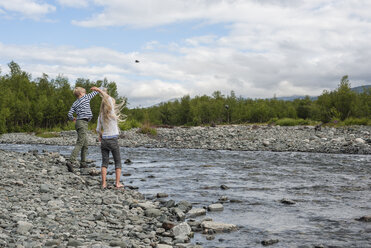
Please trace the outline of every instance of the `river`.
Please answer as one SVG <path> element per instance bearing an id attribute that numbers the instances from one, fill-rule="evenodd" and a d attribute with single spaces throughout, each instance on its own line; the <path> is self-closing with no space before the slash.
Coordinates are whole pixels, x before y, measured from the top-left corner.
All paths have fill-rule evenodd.
<path id="1" fill-rule="evenodd" d="M 139 187 L 139 191 L 149 198 L 159 192 L 169 194 L 168 198 L 177 201 L 186 200 L 193 203 L 193 207 L 204 207 L 216 202 L 224 195 L 233 201 L 224 203 L 224 212 L 208 212 L 206 216 L 216 221 L 239 225 L 239 231 L 216 235 L 214 240 L 207 240 L 203 234 L 196 234 L 192 242 L 199 242 L 204 247 L 261 247 L 261 240 L 276 239 L 280 241 L 271 247 L 312 247 L 322 244 L 326 247 L 371 247 L 371 223 L 359 222 L 354 219 L 371 214 L 371 155 L 354 155 L 284 152 L 250 152 L 218 150 L 125 148 L 121 148 L 122 160 L 131 159 L 132 164 L 123 164 L 123 173 L 132 174 L 122 178 L 124 184 Z M 68 146 L 26 145 L 0 144 L 0 149 L 16 151 L 40 150 L 56 151 L 68 156 L 74 147 Z M 89 159 L 96 160 L 96 165 L 100 165 L 100 147 L 89 147 Z M 279 201 L 284 198 L 296 201 L 294 205 L 285 205 Z M 220 185 L 226 185 L 229 189 L 223 190 Z"/>

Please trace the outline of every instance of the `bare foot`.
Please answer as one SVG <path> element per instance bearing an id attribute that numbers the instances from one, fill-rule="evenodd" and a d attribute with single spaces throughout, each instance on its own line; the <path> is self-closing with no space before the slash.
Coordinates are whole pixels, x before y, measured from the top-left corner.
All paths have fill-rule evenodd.
<path id="1" fill-rule="evenodd" d="M 116 184 L 116 189 L 121 189 L 119 188 L 123 189 L 124 187 L 124 185 L 120 183 L 118 184 Z"/>

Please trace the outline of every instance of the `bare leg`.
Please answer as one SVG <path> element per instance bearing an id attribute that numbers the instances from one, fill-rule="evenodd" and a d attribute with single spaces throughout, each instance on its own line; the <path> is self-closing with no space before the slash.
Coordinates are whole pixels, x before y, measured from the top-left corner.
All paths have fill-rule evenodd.
<path id="1" fill-rule="evenodd" d="M 106 178 L 107 172 L 107 168 L 102 166 L 101 169 L 102 184 L 102 188 L 106 188 L 107 186 Z"/>
<path id="2" fill-rule="evenodd" d="M 115 168 L 116 180 L 116 188 L 122 188 L 124 185 L 120 183 L 121 172 L 121 168 L 117 168 L 116 170 Z"/>

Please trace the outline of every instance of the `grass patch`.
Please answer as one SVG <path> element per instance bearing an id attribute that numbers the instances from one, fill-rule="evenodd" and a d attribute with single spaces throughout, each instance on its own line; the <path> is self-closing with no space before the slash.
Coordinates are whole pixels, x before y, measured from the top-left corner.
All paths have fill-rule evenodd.
<path id="1" fill-rule="evenodd" d="M 37 132 L 34 134 L 38 137 L 45 138 L 53 138 L 60 137 L 60 135 L 58 133 L 54 132 Z"/>
<path id="2" fill-rule="evenodd" d="M 285 126 L 289 126 L 306 125 L 310 125 L 311 123 L 311 121 L 310 120 L 298 119 L 288 118 L 284 118 L 276 121 L 275 122 L 276 125 Z"/>

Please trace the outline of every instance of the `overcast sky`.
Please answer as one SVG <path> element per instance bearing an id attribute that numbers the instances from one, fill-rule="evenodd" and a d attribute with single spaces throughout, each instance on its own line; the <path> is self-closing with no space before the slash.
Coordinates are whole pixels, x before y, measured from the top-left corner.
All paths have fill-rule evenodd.
<path id="1" fill-rule="evenodd" d="M 119 94 L 128 98 L 129 107 L 147 106 L 188 94 L 192 97 L 196 95 L 210 95 L 217 90 L 228 96 L 233 89 L 238 97 L 260 98 L 296 95 L 320 95 L 324 89 L 331 90 L 335 89 L 343 75 L 349 75 L 352 87 L 371 83 L 371 1 L 363 0 L 207 0 L 6 0 L 0 0 L 0 64 L 2 76 L 8 72 L 8 63 L 13 60 L 17 63 L 35 79 L 45 73 L 54 78 L 60 74 L 68 78 L 72 86 L 78 77 L 94 80 L 106 78 L 117 83 Z"/>

